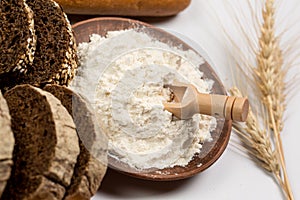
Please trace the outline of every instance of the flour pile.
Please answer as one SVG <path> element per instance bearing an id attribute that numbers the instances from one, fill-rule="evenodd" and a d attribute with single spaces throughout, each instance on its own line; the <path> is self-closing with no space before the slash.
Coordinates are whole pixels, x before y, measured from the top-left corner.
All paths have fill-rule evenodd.
<path id="1" fill-rule="evenodd" d="M 145 33 L 130 30 L 110 32 L 105 38 L 98 35 L 92 35 L 89 43 L 80 43 L 78 49 L 80 61 L 80 66 L 77 77 L 72 83 L 72 88 L 89 98 L 94 107 L 101 117 L 100 122 L 109 139 L 109 152 L 111 156 L 137 169 L 164 168 L 178 165 L 186 166 L 196 153 L 200 152 L 202 143 L 211 139 L 210 132 L 216 128 L 216 118 L 197 114 L 191 120 L 177 120 L 173 118 L 171 113 L 164 110 L 162 102 L 171 100 L 171 93 L 168 88 L 164 88 L 164 84 L 171 84 L 176 81 L 194 84 L 201 93 L 209 93 L 213 84 L 212 81 L 202 79 L 203 73 L 196 67 L 204 63 L 203 59 L 192 51 L 183 51 L 153 39 Z"/>

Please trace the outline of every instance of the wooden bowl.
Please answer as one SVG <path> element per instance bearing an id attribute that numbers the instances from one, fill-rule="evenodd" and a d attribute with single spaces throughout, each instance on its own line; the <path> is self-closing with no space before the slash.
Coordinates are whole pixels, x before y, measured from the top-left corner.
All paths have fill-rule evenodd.
<path id="1" fill-rule="evenodd" d="M 230 136 L 232 121 L 225 121 L 222 119 L 217 119 L 217 129 L 211 133 L 213 140 L 210 142 L 205 142 L 201 150 L 200 154 L 196 154 L 187 166 L 183 167 L 178 166 L 147 172 L 138 171 L 125 164 L 120 162 L 112 157 L 109 157 L 109 166 L 120 171 L 121 172 L 137 178 L 159 181 L 167 181 L 183 179 L 190 177 L 199 173 L 211 166 L 221 155 L 224 151 L 228 143 Z M 128 29 L 142 29 L 154 38 L 160 41 L 177 47 L 181 46 L 183 50 L 191 50 L 195 51 L 191 47 L 181 40 L 173 35 L 150 25 L 139 21 L 129 19 L 109 17 L 104 17 L 102 18 L 94 18 L 79 22 L 73 25 L 75 36 L 77 43 L 88 42 L 91 34 L 96 33 L 100 35 L 105 36 L 108 31 L 114 31 Z M 212 89 L 212 93 L 219 94 L 226 94 L 224 87 L 214 71 L 207 62 L 198 67 L 204 74 L 205 78 L 211 79 L 215 82 Z M 143 29 L 147 27 L 151 29 Z"/>

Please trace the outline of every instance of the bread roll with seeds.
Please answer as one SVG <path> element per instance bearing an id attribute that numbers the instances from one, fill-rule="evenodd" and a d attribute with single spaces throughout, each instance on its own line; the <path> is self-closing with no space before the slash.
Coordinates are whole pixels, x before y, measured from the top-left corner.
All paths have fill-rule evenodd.
<path id="1" fill-rule="evenodd" d="M 96 192 L 99 187 L 103 177 L 104 177 L 107 167 L 107 140 L 104 134 L 102 134 L 97 119 L 89 105 L 81 96 L 66 87 L 55 85 L 48 85 L 43 89 L 51 93 L 59 99 L 73 117 L 80 140 L 80 154 L 78 157 L 70 187 L 68 187 L 64 200 L 75 200 L 79 199 L 84 200 L 89 200 Z M 97 158 L 94 157 L 93 148 L 96 144 L 97 152 Z"/>
<path id="2" fill-rule="evenodd" d="M 9 200 L 18 200 L 16 199 L 29 200 L 46 199 L 57 200 L 62 199 L 65 193 L 65 190 L 70 184 L 73 171 L 79 152 L 79 145 L 74 122 L 69 114 L 58 99 L 49 93 L 41 90 L 29 85 L 20 85 L 6 92 L 4 96 L 8 104 L 12 120 L 12 128 L 15 139 L 15 146 L 13 154 L 13 160 L 14 164 L 12 170 L 11 176 L 7 183 L 2 199 Z"/>
<path id="3" fill-rule="evenodd" d="M 62 85 L 68 85 L 68 84 L 75 74 L 75 71 L 77 67 L 76 44 L 70 23 L 66 15 L 55 1 L 51 0 L 26 0 L 27 3 L 34 13 L 34 27 L 36 31 L 37 39 L 37 47 L 32 69 L 28 71 L 26 77 L 23 81 L 23 83 L 31 84 L 36 86 L 40 86 L 49 83 L 54 83 Z"/>
<path id="4" fill-rule="evenodd" d="M 14 140 L 13 133 L 11 129 L 11 119 L 6 101 L 5 100 L 0 91 L 0 199 L 6 185 L 6 183 L 10 176 L 11 169 L 12 163 L 13 165 L 12 158 L 14 146 Z"/>
<path id="5" fill-rule="evenodd" d="M 33 13 L 32 11 L 25 2 L 25 0 L 1 0 L 0 3 L 0 71 L 0 89 L 11 87 L 17 84 L 17 80 L 20 76 L 21 79 L 30 67 L 33 61 L 35 49 L 36 49 L 36 37 L 34 27 Z"/>

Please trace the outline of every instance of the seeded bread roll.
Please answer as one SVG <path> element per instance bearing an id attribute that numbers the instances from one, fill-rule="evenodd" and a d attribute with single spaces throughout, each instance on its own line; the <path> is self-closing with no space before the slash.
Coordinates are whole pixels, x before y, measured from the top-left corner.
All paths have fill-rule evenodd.
<path id="1" fill-rule="evenodd" d="M 54 0 L 26 0 L 27 3 L 34 13 L 35 28 L 37 37 L 37 47 L 32 69 L 28 71 L 26 79 L 22 82 L 38 86 L 48 83 L 54 83 L 62 85 L 67 85 L 74 76 L 77 65 L 76 46 L 74 37 L 70 23 L 59 5 Z"/>
<path id="2" fill-rule="evenodd" d="M 36 47 L 36 38 L 34 28 L 33 13 L 24 0 L 1 0 L 0 3 L 0 71 L 0 89 L 11 87 L 17 84 L 16 79 L 20 76 L 22 77 L 27 71 L 30 67 L 33 61 L 34 54 Z"/>
<path id="3" fill-rule="evenodd" d="M 47 199 L 56 200 L 62 199 L 65 193 L 65 189 L 69 186 L 79 151 L 78 138 L 76 132 L 75 125 L 71 117 L 66 110 L 61 104 L 59 100 L 49 93 L 28 85 L 20 85 L 6 92 L 4 96 L 8 104 L 12 120 L 12 129 L 14 133 L 15 141 L 15 147 L 13 153 L 13 160 L 14 164 L 12 169 L 12 173 L 2 197 L 2 199 L 9 200 L 16 200 L 20 199 L 25 200 Z"/>
<path id="4" fill-rule="evenodd" d="M 48 85 L 43 89 L 51 93 L 59 99 L 73 117 L 77 130 L 80 139 L 80 154 L 77 161 L 71 183 L 70 187 L 68 188 L 64 200 L 75 200 L 79 199 L 84 200 L 89 200 L 96 192 L 99 187 L 103 177 L 105 174 L 107 166 L 107 141 L 101 133 L 96 118 L 86 101 L 77 94 L 71 90 L 65 87 L 56 85 Z M 90 151 L 93 147 L 93 145 L 97 145 L 99 147 L 97 153 L 97 159 L 92 155 L 91 155 Z"/>
<path id="5" fill-rule="evenodd" d="M 60 3 L 66 12 L 72 14 L 102 15 L 135 16 L 167 16 L 174 15 L 178 13 L 184 9 L 190 4 L 190 0 L 112 0 L 83 0 L 79 1 L 65 0 L 57 0 L 58 3 Z"/>
<path id="6" fill-rule="evenodd" d="M 13 133 L 11 129 L 11 119 L 6 101 L 5 100 L 0 91 L 0 199 L 6 185 L 6 183 L 10 176 L 11 169 L 12 163 L 13 165 L 12 159 L 14 144 L 14 140 Z"/>

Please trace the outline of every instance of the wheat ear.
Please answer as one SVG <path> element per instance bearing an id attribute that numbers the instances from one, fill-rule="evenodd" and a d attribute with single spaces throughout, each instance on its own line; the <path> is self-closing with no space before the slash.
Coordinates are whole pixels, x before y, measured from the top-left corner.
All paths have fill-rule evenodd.
<path id="1" fill-rule="evenodd" d="M 261 125 L 258 123 L 259 121 L 255 114 L 250 107 L 247 119 L 245 123 L 241 123 L 233 122 L 233 126 L 236 132 L 239 136 L 246 147 L 250 152 L 251 155 L 257 158 L 259 164 L 266 170 L 272 173 L 280 174 L 280 168 L 279 163 L 275 154 L 277 153 L 273 151 L 270 135 L 267 130 L 261 128 Z M 236 86 L 230 89 L 231 95 L 239 97 L 243 97 L 244 96 L 240 90 Z"/>
<path id="2" fill-rule="evenodd" d="M 259 122 L 259 118 L 255 115 L 250 107 L 247 119 L 245 123 L 233 122 L 233 128 L 235 132 L 239 137 L 246 148 L 251 157 L 262 167 L 266 170 L 274 175 L 274 177 L 281 187 L 285 195 L 289 197 L 286 185 L 284 181 L 281 176 L 282 172 L 281 171 L 280 161 L 278 155 L 277 157 L 278 152 L 275 147 L 272 146 L 272 141 L 271 136 L 270 129 L 266 128 L 267 127 L 269 122 L 263 123 L 264 128 L 261 128 L 261 124 Z M 230 88 L 230 94 L 234 96 L 241 97 L 246 96 L 236 87 Z"/>
<path id="3" fill-rule="evenodd" d="M 279 39 L 275 36 L 274 23 L 274 12 L 275 14 L 274 0 L 266 0 L 265 7 L 263 11 L 263 23 L 261 27 L 261 36 L 259 40 L 259 50 L 256 57 L 257 59 L 257 68 L 254 68 L 254 78 L 261 93 L 261 99 L 267 110 L 270 119 L 269 126 L 273 131 L 277 152 L 282 170 L 285 187 L 289 199 L 293 199 L 293 197 L 286 170 L 284 155 L 280 133 L 283 127 L 283 114 L 285 110 L 285 81 L 286 71 L 283 67 L 283 61 L 282 52 L 279 46 Z"/>
<path id="4" fill-rule="evenodd" d="M 255 116 L 250 110 L 249 118 L 244 126 L 240 124 L 234 124 L 235 128 L 250 152 L 266 170 L 273 173 L 284 191 L 288 200 L 293 200 L 294 199 L 288 179 L 280 133 L 283 128 L 283 114 L 286 108 L 285 102 L 286 98 L 285 92 L 286 90 L 286 86 L 285 79 L 287 71 L 283 65 L 283 56 L 279 44 L 279 38 L 275 36 L 274 19 L 275 9 L 274 0 L 266 0 L 262 14 L 263 18 L 263 22 L 260 28 L 259 48 L 256 54 L 256 67 L 249 65 L 252 72 L 254 82 L 256 83 L 258 94 L 266 110 L 268 122 L 264 131 L 257 128 L 259 125 Z M 231 91 L 233 95 L 241 95 L 235 88 Z M 271 148 L 272 141 L 270 137 L 274 140 L 275 146 Z"/>
<path id="5" fill-rule="evenodd" d="M 257 60 L 257 69 L 254 68 L 254 77 L 261 93 L 261 98 L 266 106 L 272 108 L 277 127 L 272 127 L 273 125 L 270 117 L 270 126 L 274 129 L 281 131 L 283 127 L 283 121 L 282 123 L 283 114 L 285 110 L 285 84 L 284 80 L 286 72 L 283 68 L 283 61 L 282 52 L 279 46 L 278 38 L 275 37 L 274 22 L 274 14 L 275 10 L 274 5 L 274 0 L 266 0 L 265 10 L 263 12 L 263 20 L 264 22 L 261 28 L 261 36 L 259 40 L 259 45 L 260 49 L 256 56 Z"/>

